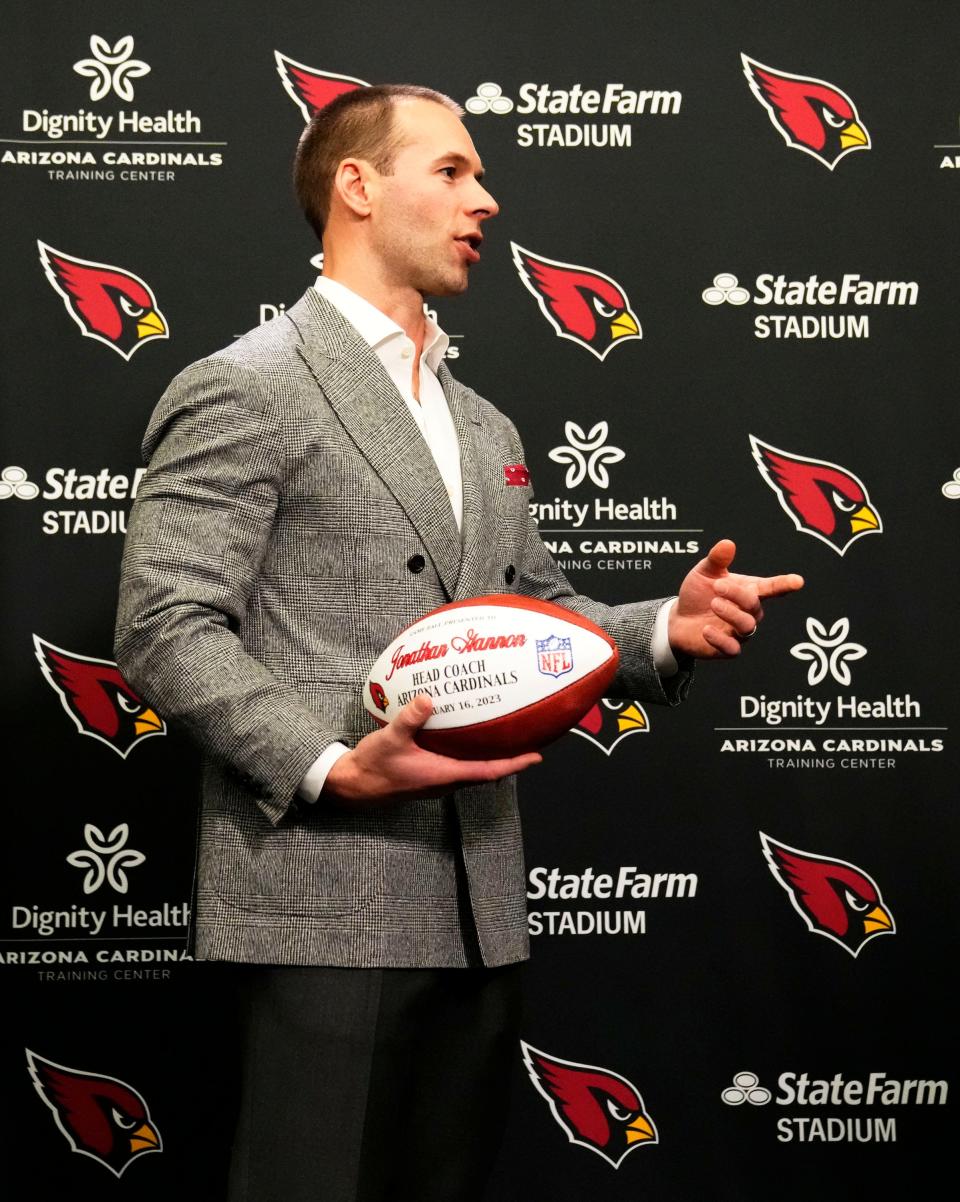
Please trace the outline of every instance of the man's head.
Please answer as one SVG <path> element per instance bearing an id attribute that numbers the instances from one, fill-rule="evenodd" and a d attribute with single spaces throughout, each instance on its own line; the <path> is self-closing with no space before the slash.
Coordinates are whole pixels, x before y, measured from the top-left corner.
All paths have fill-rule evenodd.
<path id="1" fill-rule="evenodd" d="M 376 85 L 356 89 L 342 94 L 314 114 L 299 140 L 294 161 L 294 185 L 297 198 L 308 222 L 321 240 L 329 212 L 332 190 L 338 166 L 345 158 L 365 159 L 382 174 L 389 174 L 400 142 L 394 118 L 395 103 L 400 100 L 421 99 L 445 106 L 459 118 L 464 110 L 450 98 L 429 88 L 413 85 Z"/>
<path id="2" fill-rule="evenodd" d="M 462 291 L 466 287 L 468 266 L 479 258 L 480 222 L 498 212 L 496 203 L 479 182 L 484 170 L 460 117 L 463 111 L 450 98 L 429 89 L 405 85 L 384 85 L 354 90 L 337 98 L 314 115 L 299 143 L 294 168 L 295 190 L 308 221 L 324 242 L 325 252 L 347 250 L 388 283 L 411 286 L 424 294 L 440 295 Z"/>

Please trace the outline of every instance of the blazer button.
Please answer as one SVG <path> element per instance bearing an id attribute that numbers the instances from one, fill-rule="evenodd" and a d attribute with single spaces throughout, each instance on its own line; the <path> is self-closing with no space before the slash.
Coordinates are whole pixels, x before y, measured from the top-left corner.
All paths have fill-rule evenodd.
<path id="1" fill-rule="evenodd" d="M 504 574 L 504 578 L 507 585 L 511 585 L 514 581 L 516 576 L 516 568 L 511 564 L 506 567 Z"/>
<path id="2" fill-rule="evenodd" d="M 407 564 L 408 569 L 414 574 L 418 574 L 422 572 L 426 565 L 425 558 L 419 554 L 415 554 L 408 559 Z"/>

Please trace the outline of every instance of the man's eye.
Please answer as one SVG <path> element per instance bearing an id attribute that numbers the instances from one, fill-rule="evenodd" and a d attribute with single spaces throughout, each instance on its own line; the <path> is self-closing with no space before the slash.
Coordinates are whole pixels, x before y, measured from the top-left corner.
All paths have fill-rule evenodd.
<path id="1" fill-rule="evenodd" d="M 449 178 L 453 178 L 456 173 L 456 168 L 452 166 L 448 166 L 440 169 L 442 174 L 447 174 Z"/>

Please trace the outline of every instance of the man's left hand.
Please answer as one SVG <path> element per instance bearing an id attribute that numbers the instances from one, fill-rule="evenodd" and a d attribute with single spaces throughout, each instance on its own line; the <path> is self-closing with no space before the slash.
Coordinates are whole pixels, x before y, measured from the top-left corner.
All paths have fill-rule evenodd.
<path id="1" fill-rule="evenodd" d="M 759 577 L 730 572 L 729 568 L 736 554 L 735 544 L 730 540 L 721 540 L 685 577 L 668 624 L 669 642 L 675 653 L 705 659 L 728 658 L 739 654 L 743 642 L 752 637 L 764 615 L 762 600 L 797 591 L 803 587 L 803 578 L 796 574 Z"/>

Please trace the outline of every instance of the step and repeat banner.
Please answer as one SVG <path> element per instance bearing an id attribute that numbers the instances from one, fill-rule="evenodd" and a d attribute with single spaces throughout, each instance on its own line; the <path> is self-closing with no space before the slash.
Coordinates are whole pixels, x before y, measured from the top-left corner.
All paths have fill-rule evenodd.
<path id="1" fill-rule="evenodd" d="M 236 1089 L 229 968 L 192 961 L 187 946 L 197 794 L 196 757 L 185 738 L 125 682 L 112 659 L 112 631 L 125 522 L 142 474 L 139 442 L 155 401 L 178 370 L 290 306 L 317 275 L 319 250 L 290 195 L 290 158 L 305 119 L 338 92 L 373 81 L 424 82 L 459 100 L 500 206 L 466 296 L 436 304 L 454 374 L 502 407 L 521 429 L 542 537 L 579 590 L 611 602 L 668 595 L 720 536 L 736 540 L 741 571 L 803 573 L 806 590 L 768 606 L 768 620 L 737 662 L 700 665 L 687 704 L 666 712 L 627 698 L 602 700 L 522 781 L 532 959 L 507 1137 L 489 1199 L 857 1199 L 920 1192 L 951 1166 L 957 1090 L 953 977 L 958 919 L 955 705 L 960 465 L 955 368 L 960 291 L 960 16 L 953 5 L 639 2 L 594 12 L 532 3 L 353 9 L 237 1 L 230 5 L 35 4 L 6 14 L 0 78 L 0 194 L 5 271 L 0 366 L 4 390 L 0 522 L 4 554 L 7 801 L 0 926 L 5 1015 L 0 1044 L 6 1198 L 221 1198 Z"/>

